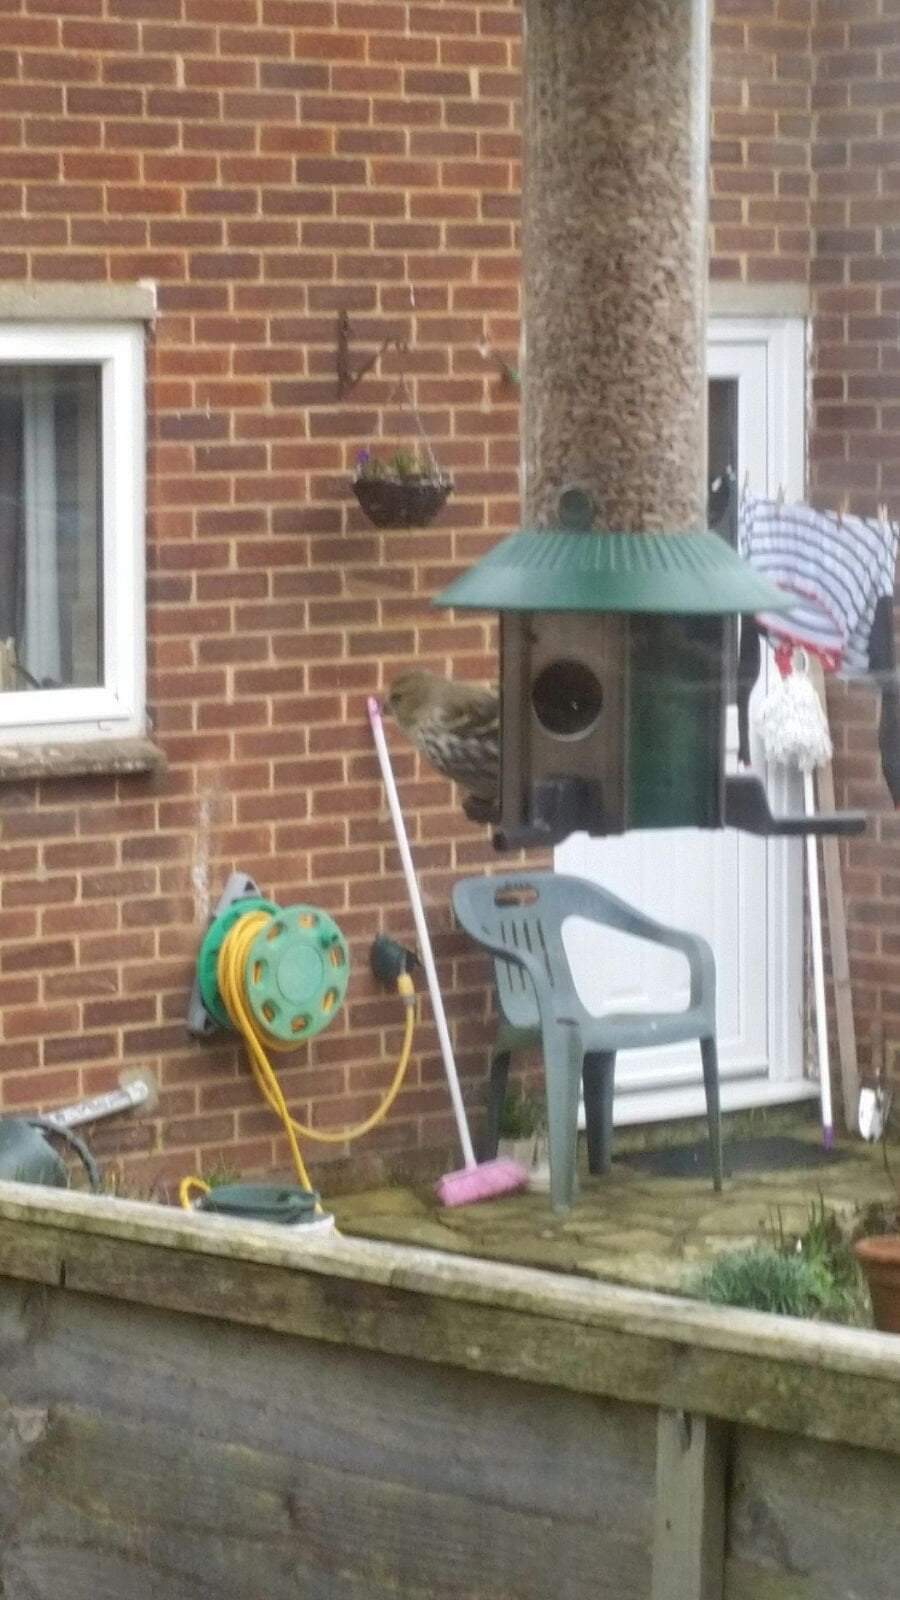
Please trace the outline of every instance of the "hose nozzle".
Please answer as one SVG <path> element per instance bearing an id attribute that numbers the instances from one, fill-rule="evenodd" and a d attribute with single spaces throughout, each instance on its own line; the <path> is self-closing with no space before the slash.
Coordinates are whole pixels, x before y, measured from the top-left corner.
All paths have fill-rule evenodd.
<path id="1" fill-rule="evenodd" d="M 410 973 L 420 962 L 415 952 L 399 943 L 386 934 L 380 934 L 375 937 L 370 948 L 370 963 L 372 971 L 377 981 L 386 988 L 394 990 L 401 975 Z"/>

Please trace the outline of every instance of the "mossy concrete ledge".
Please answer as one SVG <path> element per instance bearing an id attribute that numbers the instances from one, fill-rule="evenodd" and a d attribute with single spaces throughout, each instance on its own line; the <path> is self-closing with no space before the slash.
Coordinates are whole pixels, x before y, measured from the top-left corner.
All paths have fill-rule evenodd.
<path id="1" fill-rule="evenodd" d="M 721 1308 L 690 1300 L 543 1271 L 335 1235 L 306 1240 L 285 1230 L 189 1214 L 161 1206 L 0 1182 L 0 1275 L 328 1341 L 641 1403 L 702 1411 L 715 1417 L 900 1453 L 900 1339 L 874 1332 Z"/>
<path id="2" fill-rule="evenodd" d="M 63 1583 L 69 1600 L 114 1593 L 120 1599 L 297 1600 L 510 1600 L 649 1600 L 895 1600 L 900 1534 L 900 1341 L 884 1335 L 725 1310 L 640 1290 L 396 1245 L 300 1234 L 144 1204 L 0 1183 L 0 1590 L 7 1600 L 50 1600 Z"/>

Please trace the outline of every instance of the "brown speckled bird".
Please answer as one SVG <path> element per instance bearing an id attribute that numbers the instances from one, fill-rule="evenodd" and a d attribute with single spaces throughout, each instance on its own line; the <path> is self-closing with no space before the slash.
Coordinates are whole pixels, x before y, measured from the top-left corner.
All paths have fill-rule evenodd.
<path id="1" fill-rule="evenodd" d="M 468 795 L 463 807 L 473 820 L 489 820 L 498 800 L 499 772 L 499 702 L 496 692 L 478 686 L 449 680 L 428 671 L 416 670 L 402 674 L 393 682 L 383 703 L 404 733 L 437 771 L 462 787 Z"/>

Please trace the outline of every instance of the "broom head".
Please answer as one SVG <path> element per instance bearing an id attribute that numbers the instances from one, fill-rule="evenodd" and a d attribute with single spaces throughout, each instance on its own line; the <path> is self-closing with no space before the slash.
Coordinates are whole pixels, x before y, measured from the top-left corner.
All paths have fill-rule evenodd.
<path id="1" fill-rule="evenodd" d="M 526 1188 L 528 1183 L 528 1174 L 525 1168 L 518 1163 L 507 1158 L 499 1158 L 446 1174 L 435 1184 L 435 1192 L 441 1204 L 448 1207 L 466 1205 L 518 1192 Z"/>

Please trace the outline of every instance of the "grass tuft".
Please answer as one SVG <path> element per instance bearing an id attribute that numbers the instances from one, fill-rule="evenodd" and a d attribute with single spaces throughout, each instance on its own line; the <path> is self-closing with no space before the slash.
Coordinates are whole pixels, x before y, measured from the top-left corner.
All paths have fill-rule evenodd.
<path id="1" fill-rule="evenodd" d="M 712 1303 L 785 1315 L 856 1325 L 867 1325 L 871 1319 L 864 1282 L 853 1253 L 852 1243 L 838 1217 L 820 1201 L 812 1207 L 807 1226 L 801 1234 L 788 1234 L 778 1213 L 767 1237 L 754 1246 L 725 1253 L 689 1282 L 688 1293 Z"/>

